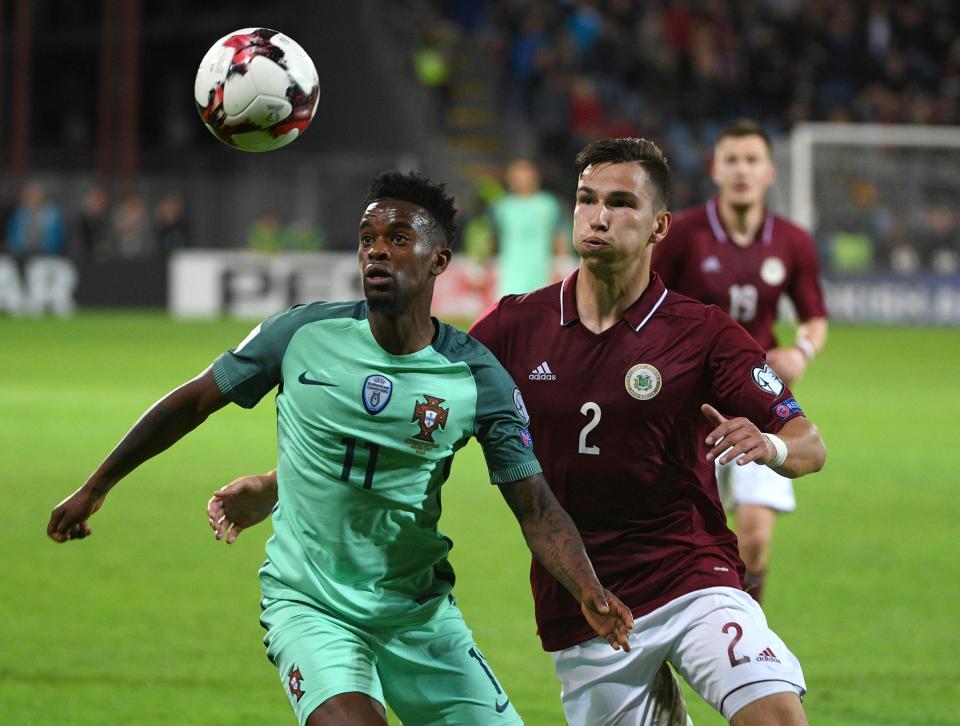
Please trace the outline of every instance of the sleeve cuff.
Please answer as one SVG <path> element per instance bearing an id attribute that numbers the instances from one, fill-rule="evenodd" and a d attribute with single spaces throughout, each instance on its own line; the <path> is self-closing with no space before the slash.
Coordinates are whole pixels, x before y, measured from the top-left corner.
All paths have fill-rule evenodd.
<path id="1" fill-rule="evenodd" d="M 490 479 L 492 484 L 499 485 L 521 480 L 533 476 L 542 472 L 542 468 L 538 461 L 534 460 L 502 470 L 490 471 Z"/>

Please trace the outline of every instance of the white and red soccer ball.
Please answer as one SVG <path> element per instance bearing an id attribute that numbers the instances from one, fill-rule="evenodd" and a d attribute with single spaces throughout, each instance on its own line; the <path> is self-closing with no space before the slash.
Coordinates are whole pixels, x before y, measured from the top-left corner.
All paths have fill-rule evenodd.
<path id="1" fill-rule="evenodd" d="M 301 46 L 284 34 L 265 28 L 246 28 L 230 33 L 219 40 L 206 52 L 197 72 L 194 91 L 196 106 L 205 125 L 222 142 L 244 151 L 266 151 L 282 147 L 299 137 L 310 123 L 316 110 L 319 94 L 319 78 L 313 62 Z"/>

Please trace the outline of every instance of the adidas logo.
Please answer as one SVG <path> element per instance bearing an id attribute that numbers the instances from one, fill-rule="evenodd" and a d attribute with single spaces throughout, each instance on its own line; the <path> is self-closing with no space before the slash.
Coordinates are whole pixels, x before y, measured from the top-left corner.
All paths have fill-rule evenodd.
<path id="1" fill-rule="evenodd" d="M 722 266 L 719 260 L 716 256 L 710 256 L 703 261 L 701 268 L 704 273 L 717 273 L 722 272 Z"/>
<path id="2" fill-rule="evenodd" d="M 763 650 L 755 659 L 757 661 L 763 661 L 781 663 L 781 662 L 769 647 Z"/>
<path id="3" fill-rule="evenodd" d="M 548 381 L 556 380 L 556 375 L 551 370 L 547 362 L 545 360 L 527 375 L 530 380 L 541 381 L 539 380 Z"/>

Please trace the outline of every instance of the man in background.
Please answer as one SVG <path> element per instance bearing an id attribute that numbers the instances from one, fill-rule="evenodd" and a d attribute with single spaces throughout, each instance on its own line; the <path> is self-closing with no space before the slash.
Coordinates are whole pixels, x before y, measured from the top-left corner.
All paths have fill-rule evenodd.
<path id="1" fill-rule="evenodd" d="M 652 264 L 667 288 L 723 309 L 767 351 L 767 362 L 788 385 L 800 379 L 810 362 L 825 346 L 828 328 L 826 308 L 819 282 L 819 267 L 810 235 L 784 218 L 772 214 L 767 207 L 767 195 L 776 178 L 769 137 L 761 127 L 752 121 L 738 120 L 722 131 L 716 144 L 712 162 L 712 176 L 719 194 L 703 205 L 678 214 L 663 242 L 655 246 Z M 745 588 L 759 603 L 763 592 L 770 556 L 770 548 L 777 513 L 793 511 L 796 505 L 791 481 L 768 467 L 752 464 L 743 467 L 718 465 L 717 476 L 726 503 L 734 513 L 741 557 L 746 565 Z M 773 329 L 781 294 L 791 299 L 801 322 L 792 345 L 778 345 Z"/>
<path id="2" fill-rule="evenodd" d="M 491 209 L 497 256 L 500 294 L 522 294 L 551 283 L 555 255 L 567 255 L 567 244 L 562 226 L 562 211 L 559 203 L 553 195 L 540 189 L 540 174 L 535 164 L 530 159 L 516 159 L 507 166 L 506 180 L 509 191 L 492 204 Z"/>

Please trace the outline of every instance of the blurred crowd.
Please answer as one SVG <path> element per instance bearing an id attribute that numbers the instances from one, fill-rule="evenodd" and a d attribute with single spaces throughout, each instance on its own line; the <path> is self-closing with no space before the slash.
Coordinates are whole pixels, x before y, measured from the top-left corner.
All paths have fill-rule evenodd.
<path id="1" fill-rule="evenodd" d="M 539 159 L 547 187 L 559 192 L 567 187 L 573 157 L 588 140 L 604 136 L 643 135 L 663 144 L 674 170 L 673 207 L 679 209 L 696 204 L 715 193 L 708 171 L 713 142 L 719 129 L 734 117 L 757 119 L 774 137 L 783 136 L 799 121 L 960 124 L 960 3 L 947 0 L 690 0 L 435 0 L 423 36 L 456 67 L 458 50 L 470 39 L 497 69 L 500 116 L 511 129 L 522 124 L 534 141 L 520 152 Z M 883 222 L 884 194 L 863 195 L 852 179 L 849 194 L 860 201 L 859 211 L 878 211 L 883 234 L 878 250 L 869 251 L 873 262 L 905 271 L 912 265 L 903 255 L 886 256 L 896 245 L 887 238 L 898 231 L 896 224 Z M 955 211 L 924 215 L 922 227 L 934 229 L 960 253 L 960 222 Z M 440 103 L 450 103 L 452 74 L 442 74 Z M 829 224 L 843 226 L 835 215 Z"/>
<path id="2" fill-rule="evenodd" d="M 122 261 L 144 261 L 164 259 L 180 248 L 210 246 L 201 243 L 192 232 L 184 196 L 177 190 L 159 191 L 149 195 L 133 189 L 112 196 L 106 187 L 93 182 L 79 191 L 31 179 L 0 207 L 0 253 L 22 258 L 38 255 L 55 255 L 68 257 L 78 262 L 104 263 Z M 252 219 L 247 229 L 245 243 L 251 250 L 268 253 L 290 250 L 316 250 L 325 248 L 326 237 L 321 226 L 297 221 L 287 224 L 272 213 Z"/>
<path id="3" fill-rule="evenodd" d="M 960 124 L 960 4 L 947 0 L 919 0 L 909 3 L 884 0 L 504 0 L 451 0 L 439 3 L 437 22 L 455 25 L 461 32 L 483 36 L 490 59 L 499 65 L 502 78 L 501 99 L 506 111 L 526 118 L 537 130 L 539 155 L 548 163 L 556 160 L 565 164 L 588 139 L 641 133 L 664 142 L 678 172 L 702 172 L 705 150 L 719 127 L 735 117 L 757 118 L 774 136 L 802 120 L 943 124 Z M 691 203 L 703 197 L 702 189 L 688 189 L 682 180 L 678 201 Z"/>
<path id="4" fill-rule="evenodd" d="M 96 184 L 90 185 L 75 204 L 65 209 L 43 183 L 33 180 L 23 185 L 19 192 L 0 212 L 0 227 L 4 232 L 0 251 L 16 257 L 27 257 L 38 254 L 67 256 L 78 261 L 106 262 L 120 260 L 146 260 L 159 258 L 190 244 L 184 201 L 179 192 L 171 191 L 163 194 L 152 207 L 138 191 L 128 191 L 112 199 L 104 187 Z"/>

